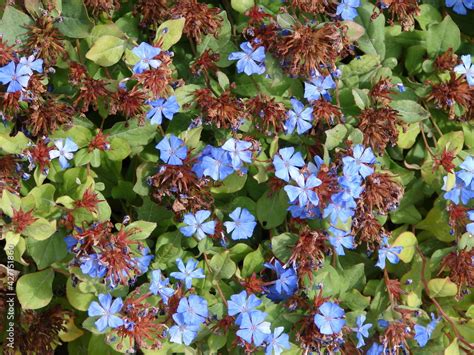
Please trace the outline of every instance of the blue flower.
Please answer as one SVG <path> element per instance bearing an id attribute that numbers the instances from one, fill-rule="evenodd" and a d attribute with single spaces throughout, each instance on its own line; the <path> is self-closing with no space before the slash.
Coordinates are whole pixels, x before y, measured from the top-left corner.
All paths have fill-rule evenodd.
<path id="1" fill-rule="evenodd" d="M 23 65 L 22 71 L 26 71 L 29 75 L 32 75 L 34 70 L 35 71 L 42 74 L 43 70 L 43 60 L 41 59 L 35 59 L 35 55 L 30 55 L 28 58 L 24 57 L 20 58 L 19 65 Z"/>
<path id="2" fill-rule="evenodd" d="M 228 302 L 228 314 L 231 316 L 237 316 L 235 323 L 240 326 L 243 314 L 249 314 L 255 311 L 258 306 L 263 302 L 254 295 L 250 294 L 247 298 L 247 293 L 245 290 L 237 294 L 231 296 Z"/>
<path id="3" fill-rule="evenodd" d="M 381 247 L 378 252 L 378 261 L 375 265 L 382 269 L 386 268 L 385 267 L 386 261 L 387 258 L 392 264 L 397 264 L 399 261 L 399 255 L 403 249 L 403 247 L 401 246 L 390 247 L 386 238 L 385 236 L 384 240 L 385 246 Z"/>
<path id="4" fill-rule="evenodd" d="M 345 255 L 344 248 L 351 249 L 355 249 L 354 238 L 348 231 L 341 230 L 332 226 L 327 229 L 330 234 L 328 239 L 330 243 L 334 248 L 337 255 L 341 255 L 341 256 Z"/>
<path id="5" fill-rule="evenodd" d="M 467 212 L 469 220 L 473 222 L 473 223 L 469 223 L 466 225 L 466 229 L 469 234 L 474 235 L 474 214 L 474 210 L 472 210 Z"/>
<path id="6" fill-rule="evenodd" d="M 323 211 L 323 217 L 325 218 L 330 217 L 331 224 L 336 225 L 340 221 L 343 223 L 347 222 L 347 220 L 353 216 L 355 212 L 356 204 L 354 200 L 343 200 L 344 192 L 339 192 L 331 196 L 331 201 Z"/>
<path id="7" fill-rule="evenodd" d="M 209 176 L 216 181 L 223 180 L 228 176 L 234 172 L 232 165 L 232 161 L 229 152 L 221 148 L 211 147 L 213 146 L 207 146 L 202 152 L 199 158 L 197 163 L 193 166 L 193 170 L 198 177 Z"/>
<path id="8" fill-rule="evenodd" d="M 273 162 L 275 169 L 275 176 L 283 180 L 288 182 L 290 181 L 290 177 L 294 179 L 301 174 L 298 168 L 302 168 L 305 164 L 304 160 L 300 152 L 295 152 L 294 147 L 287 147 L 279 150 L 278 154 L 274 155 Z"/>
<path id="9" fill-rule="evenodd" d="M 195 295 L 190 295 L 188 298 L 184 297 L 180 300 L 177 310 L 177 313 L 182 313 L 184 317 L 184 321 L 188 324 L 203 324 L 208 316 L 208 305 L 206 300 L 199 296 Z"/>
<path id="10" fill-rule="evenodd" d="M 105 275 L 107 271 L 107 267 L 100 261 L 100 255 L 96 254 L 91 254 L 80 258 L 81 263 L 80 266 L 81 270 L 84 274 L 88 275 L 93 278 L 101 278 Z"/>
<path id="11" fill-rule="evenodd" d="M 237 335 L 248 343 L 252 343 L 256 346 L 261 346 L 269 334 L 271 334 L 270 323 L 265 320 L 267 314 L 263 312 L 259 311 L 255 311 L 250 314 L 246 313 L 242 315 L 242 320 L 240 325 L 240 329 L 236 333 Z"/>
<path id="12" fill-rule="evenodd" d="M 457 65 L 454 69 L 454 72 L 458 74 L 465 75 L 469 86 L 473 86 L 474 84 L 474 66 L 472 63 L 471 55 L 463 55 L 461 56 L 462 64 Z M 472 5 L 472 0 L 469 0 Z M 459 0 L 457 1 L 463 3 L 461 2 L 463 1 Z"/>
<path id="13" fill-rule="evenodd" d="M 472 0 L 447 0 L 445 1 L 446 7 L 453 8 L 454 12 L 460 15 L 465 15 L 468 13 L 467 12 L 466 8 L 470 10 L 474 9 L 474 4 Z"/>
<path id="14" fill-rule="evenodd" d="M 439 322 L 440 322 L 441 318 L 435 318 L 434 314 L 432 312 L 431 315 L 432 321 L 425 327 L 417 324 L 414 326 L 415 334 L 414 338 L 417 342 L 420 347 L 424 347 L 430 339 L 433 332 Z"/>
<path id="15" fill-rule="evenodd" d="M 233 52 L 228 56 L 228 60 L 237 60 L 237 70 L 239 74 L 243 72 L 247 75 L 257 74 L 259 75 L 265 73 L 265 67 L 264 63 L 265 59 L 265 49 L 262 45 L 255 49 L 252 46 L 249 42 L 243 42 L 240 46 L 243 52 Z"/>
<path id="16" fill-rule="evenodd" d="M 189 213 L 185 214 L 184 219 L 185 226 L 179 228 L 181 233 L 186 237 L 190 237 L 194 235 L 200 240 L 204 239 L 208 235 L 214 235 L 216 222 L 212 220 L 213 221 L 203 222 L 211 216 L 211 212 L 207 210 L 199 210 L 195 214 Z"/>
<path id="17" fill-rule="evenodd" d="M 142 274 L 146 273 L 148 269 L 150 264 L 154 257 L 154 255 L 150 254 L 150 250 L 148 247 L 146 247 L 141 250 L 142 256 L 134 258 L 135 266 L 137 267 L 141 274 Z"/>
<path id="18" fill-rule="evenodd" d="M 368 323 L 364 325 L 365 319 L 366 321 L 366 317 L 365 315 L 361 315 L 356 318 L 356 321 L 357 327 L 352 329 L 355 333 L 356 331 L 356 336 L 358 340 L 357 348 L 359 348 L 365 345 L 365 343 L 364 338 L 368 338 L 369 336 L 368 330 L 372 327 L 372 324 Z"/>
<path id="19" fill-rule="evenodd" d="M 337 7 L 336 14 L 342 16 L 340 17 L 344 20 L 352 20 L 356 17 L 358 16 L 357 9 L 360 5 L 360 0 L 342 0 L 340 4 Z"/>
<path id="20" fill-rule="evenodd" d="M 175 96 L 170 96 L 168 99 L 160 98 L 157 100 L 149 101 L 148 104 L 152 107 L 147 113 L 145 118 L 150 119 L 150 123 L 158 125 L 162 124 L 163 116 L 169 120 L 172 120 L 174 115 L 179 111 L 180 107 Z"/>
<path id="21" fill-rule="evenodd" d="M 154 295 L 160 295 L 162 299 L 164 304 L 168 304 L 169 298 L 174 294 L 174 290 L 170 287 L 168 287 L 169 283 L 169 279 L 167 278 L 162 279 L 161 270 L 153 270 L 151 274 L 151 280 L 150 284 L 149 289 Z"/>
<path id="22" fill-rule="evenodd" d="M 285 327 L 278 327 L 274 329 L 273 335 L 272 333 L 267 337 L 266 341 L 268 344 L 265 350 L 265 355 L 279 355 L 286 349 L 290 349 L 289 336 L 283 332 Z"/>
<path id="23" fill-rule="evenodd" d="M 252 143 L 247 141 L 239 140 L 233 139 L 235 138 L 230 138 L 222 145 L 222 149 L 229 152 L 232 161 L 232 165 L 233 169 L 237 170 L 241 167 L 243 162 L 252 163 L 252 151 L 249 149 L 252 147 Z"/>
<path id="24" fill-rule="evenodd" d="M 170 137 L 165 137 L 156 145 L 156 149 L 160 150 L 160 156 L 161 160 L 170 165 L 182 165 L 184 160 L 187 155 L 187 148 L 184 141 L 173 135 L 168 136 Z"/>
<path id="25" fill-rule="evenodd" d="M 460 203 L 461 200 L 463 204 L 468 204 L 471 199 L 474 198 L 474 192 L 470 187 L 466 187 L 465 183 L 458 175 L 457 171 L 455 181 L 455 186 L 448 191 L 447 190 L 447 185 L 448 181 L 446 176 L 443 178 L 444 182 L 442 189 L 447 192 L 443 195 L 446 200 L 450 200 L 456 205 Z"/>
<path id="26" fill-rule="evenodd" d="M 252 236 L 254 229 L 257 224 L 255 218 L 246 208 L 242 208 L 238 207 L 229 215 L 233 221 L 224 222 L 224 226 L 226 227 L 228 233 L 232 233 L 231 236 L 232 240 L 247 239 Z"/>
<path id="27" fill-rule="evenodd" d="M 294 110 L 289 110 L 287 114 L 288 118 L 285 123 L 285 129 L 287 134 L 291 134 L 297 127 L 297 133 L 302 134 L 312 128 L 312 124 L 313 116 L 312 118 L 313 108 L 311 107 L 306 108 L 301 102 L 294 98 L 290 100 Z"/>
<path id="28" fill-rule="evenodd" d="M 284 187 L 285 192 L 286 191 L 289 198 L 290 202 L 294 202 L 297 198 L 301 207 L 305 206 L 309 201 L 315 206 L 319 205 L 319 200 L 318 196 L 314 190 L 314 188 L 321 185 L 322 181 L 315 176 L 311 174 L 306 180 L 303 174 L 299 174 L 295 179 L 298 186 L 288 185 Z"/>
<path id="29" fill-rule="evenodd" d="M 342 189 L 342 201 L 348 201 L 353 200 L 359 198 L 360 194 L 362 193 L 364 189 L 362 185 L 362 178 L 358 175 L 343 175 L 338 178 L 339 185 Z"/>
<path id="30" fill-rule="evenodd" d="M 122 308 L 123 302 L 121 298 L 116 298 L 112 303 L 112 296 L 109 294 L 99 294 L 98 297 L 100 304 L 98 302 L 94 301 L 89 305 L 88 312 L 89 317 L 101 316 L 95 323 L 95 325 L 99 332 L 103 332 L 107 327 L 116 328 L 122 326 L 124 323 L 123 319 L 116 315 Z"/>
<path id="31" fill-rule="evenodd" d="M 178 268 L 181 272 L 173 272 L 169 275 L 172 277 L 179 280 L 184 280 L 186 289 L 190 289 L 192 286 L 192 279 L 200 279 L 205 278 L 202 268 L 196 268 L 198 261 L 192 258 L 187 260 L 186 267 L 180 257 L 176 261 Z"/>
<path id="32" fill-rule="evenodd" d="M 330 95 L 328 90 L 333 89 L 336 87 L 335 83 L 331 76 L 329 75 L 325 77 L 320 75 L 319 75 L 312 78 L 310 82 L 305 82 L 304 97 L 308 100 L 312 101 L 313 100 L 317 100 L 321 98 L 325 98 L 326 100 L 330 100 Z"/>
<path id="33" fill-rule="evenodd" d="M 284 268 L 280 262 L 277 259 L 274 263 L 274 265 L 269 263 L 265 263 L 264 266 L 276 272 L 276 277 L 277 277 L 273 284 L 267 288 L 268 293 L 267 296 L 270 299 L 274 301 L 280 301 L 288 298 L 292 296 L 298 289 L 298 279 L 296 271 L 293 267 Z"/>
<path id="34" fill-rule="evenodd" d="M 344 326 L 346 322 L 344 318 L 345 314 L 344 310 L 336 304 L 331 302 L 324 302 L 319 308 L 319 312 L 314 317 L 314 321 L 320 332 L 321 333 L 327 335 L 335 334 L 340 332 Z"/>
<path id="35" fill-rule="evenodd" d="M 65 139 L 59 139 L 54 142 L 55 147 L 58 149 L 49 150 L 49 158 L 52 159 L 59 158 L 59 163 L 62 169 L 65 169 L 69 167 L 69 160 L 73 159 L 74 155 L 73 153 L 77 151 L 78 147 L 76 143 L 69 137 Z"/>
<path id="36" fill-rule="evenodd" d="M 0 82 L 5 85 L 8 84 L 7 91 L 9 93 L 17 92 L 22 90 L 27 87 L 30 77 L 30 73 L 31 69 L 26 66 L 19 64 L 15 64 L 12 60 L 10 63 L 0 68 Z"/>
<path id="37" fill-rule="evenodd" d="M 176 313 L 172 316 L 175 323 L 168 331 L 168 333 L 170 336 L 170 341 L 174 343 L 183 344 L 189 346 L 196 337 L 199 331 L 200 325 L 198 324 L 189 324 L 185 322 L 184 318 L 184 314 L 180 313 Z"/>
<path id="38" fill-rule="evenodd" d="M 456 175 L 458 177 L 462 180 L 463 180 L 466 186 L 470 185 L 473 180 L 474 182 L 474 159 L 472 156 L 468 156 L 459 166 L 462 170 L 459 170 Z"/>
<path id="39" fill-rule="evenodd" d="M 161 61 L 153 58 L 160 54 L 161 50 L 160 48 L 154 47 L 148 43 L 142 42 L 140 45 L 132 49 L 133 53 L 141 59 L 134 65 L 132 72 L 136 74 L 140 74 L 147 70 L 151 69 L 149 67 L 156 69 L 161 65 Z"/>
<path id="40" fill-rule="evenodd" d="M 365 178 L 373 173 L 374 169 L 370 166 L 376 162 L 376 159 L 370 147 L 366 148 L 365 149 L 363 145 L 359 144 L 353 147 L 353 156 L 347 156 L 343 158 L 343 171 L 344 175 L 351 176 L 358 174 Z"/>
<path id="41" fill-rule="evenodd" d="M 367 352 L 366 355 L 379 355 L 384 354 L 384 346 L 375 342 L 374 342 Z"/>

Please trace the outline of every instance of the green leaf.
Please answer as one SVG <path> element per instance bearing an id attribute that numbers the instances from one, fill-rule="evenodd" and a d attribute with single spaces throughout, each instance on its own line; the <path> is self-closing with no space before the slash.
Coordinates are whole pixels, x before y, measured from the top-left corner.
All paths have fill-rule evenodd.
<path id="1" fill-rule="evenodd" d="M 212 273 L 215 279 L 219 280 L 220 279 L 228 279 L 232 277 L 236 271 L 237 268 L 235 263 L 230 257 L 230 252 L 228 251 L 222 252 L 224 253 L 214 255 L 210 261 L 210 265 L 212 269 Z"/>
<path id="2" fill-rule="evenodd" d="M 451 48 L 452 48 L 455 53 L 459 47 L 461 43 L 461 39 L 460 30 L 454 22 L 448 14 L 440 24 L 434 24 L 429 27 L 427 32 L 426 43 L 428 55 L 433 58 Z"/>
<path id="3" fill-rule="evenodd" d="M 242 176 L 236 173 L 233 173 L 223 180 L 222 185 L 215 187 L 211 187 L 211 192 L 215 194 L 225 193 L 227 194 L 236 192 L 242 189 L 247 179 L 247 175 L 242 175 Z"/>
<path id="4" fill-rule="evenodd" d="M 285 263 L 289 258 L 291 256 L 292 250 L 299 238 L 298 235 L 291 233 L 284 233 L 271 238 L 272 253 L 280 260 Z"/>
<path id="5" fill-rule="evenodd" d="M 121 161 L 123 160 L 131 154 L 131 150 L 130 146 L 127 141 L 118 137 L 113 137 L 110 141 L 110 149 L 105 152 L 106 156 L 111 160 L 116 161 Z"/>
<path id="6" fill-rule="evenodd" d="M 274 193 L 265 193 L 261 196 L 257 202 L 257 218 L 260 223 L 264 229 L 270 229 L 275 227 L 283 223 L 286 218 L 287 214 L 288 202 L 288 198 L 284 189 Z"/>
<path id="7" fill-rule="evenodd" d="M 420 125 L 417 123 L 411 123 L 413 124 L 408 124 L 406 129 L 405 130 L 401 127 L 399 127 L 399 133 L 397 142 L 397 146 L 403 149 L 409 149 L 415 144 L 417 136 L 419 135 L 420 131 Z"/>
<path id="8" fill-rule="evenodd" d="M 325 147 L 329 150 L 331 150 L 338 146 L 342 143 L 348 132 L 348 129 L 342 124 L 338 124 L 333 128 L 325 131 L 326 137 Z"/>
<path id="9" fill-rule="evenodd" d="M 33 23 L 32 19 L 27 15 L 11 6 L 9 5 L 5 7 L 2 18 L 0 22 L 0 32 L 3 36 L 3 40 L 9 44 L 14 45 L 18 39 L 23 42 L 27 39 L 28 26 L 32 25 Z"/>
<path id="10" fill-rule="evenodd" d="M 67 299 L 72 306 L 77 309 L 81 311 L 87 311 L 89 304 L 97 297 L 92 293 L 84 293 L 79 290 L 78 287 L 74 287 L 72 283 L 72 279 L 68 278 L 66 285 L 66 295 Z"/>
<path id="11" fill-rule="evenodd" d="M 410 263 L 413 258 L 415 252 L 415 248 L 417 244 L 417 238 L 413 233 L 409 232 L 402 232 L 393 243 L 392 246 L 399 246 L 404 247 L 398 257 L 405 263 Z"/>
<path id="12" fill-rule="evenodd" d="M 35 262 L 39 270 L 44 269 L 54 263 L 62 259 L 67 256 L 67 251 L 66 244 L 64 240 L 64 234 L 60 233 L 55 233 L 52 237 L 45 240 L 38 241 L 32 238 L 28 238 L 26 242 L 28 252 Z"/>
<path id="13" fill-rule="evenodd" d="M 461 353 L 459 347 L 458 342 L 456 338 L 454 338 L 454 339 L 446 349 L 445 348 L 444 355 L 460 355 Z"/>
<path id="14" fill-rule="evenodd" d="M 419 6 L 420 10 L 420 14 L 419 15 L 415 17 L 416 21 L 419 23 L 422 30 L 427 30 L 428 26 L 429 25 L 441 22 L 442 20 L 442 16 L 438 10 L 436 8 L 429 4 L 422 4 Z"/>
<path id="15" fill-rule="evenodd" d="M 240 13 L 244 13 L 248 10 L 254 6 L 254 0 L 231 0 L 231 7 L 236 11 Z"/>
<path id="16" fill-rule="evenodd" d="M 445 208 L 442 204 L 438 202 L 434 206 L 428 213 L 424 220 L 417 224 L 416 227 L 417 229 L 421 229 L 429 231 L 438 239 L 445 242 L 450 242 L 454 240 L 454 236 L 450 232 L 451 230 L 448 223 L 448 216 Z"/>
<path id="17" fill-rule="evenodd" d="M 82 0 L 68 0 L 62 2 L 62 11 L 61 13 L 62 21 L 57 23 L 56 26 L 65 36 L 73 38 L 84 38 L 88 37 L 93 24 L 88 16 L 87 11 L 84 5 Z"/>
<path id="18" fill-rule="evenodd" d="M 379 55 L 379 56 L 382 61 L 385 57 L 385 33 L 384 29 L 385 23 L 385 18 L 383 14 L 380 14 L 376 19 L 372 19 L 372 15 L 376 9 L 372 4 L 367 3 L 359 7 L 358 10 L 359 16 L 354 20 L 359 24 L 364 27 L 366 32 L 358 39 L 358 47 L 367 54 Z"/>
<path id="19" fill-rule="evenodd" d="M 256 250 L 248 254 L 247 255 L 244 259 L 242 271 L 242 276 L 244 277 L 248 277 L 252 275 L 252 273 L 261 271 L 263 268 L 263 264 L 265 260 L 263 256 L 261 245 Z"/>
<path id="20" fill-rule="evenodd" d="M 390 105 L 393 109 L 397 110 L 403 121 L 409 123 L 413 123 L 421 121 L 427 119 L 429 119 L 430 115 L 428 111 L 424 109 L 421 105 L 412 100 L 393 100 Z"/>
<path id="21" fill-rule="evenodd" d="M 181 38 L 185 23 L 185 18 L 180 18 L 178 19 L 174 19 L 163 22 L 156 31 L 156 36 L 155 41 L 162 41 L 161 49 L 168 50 L 172 46 L 178 42 Z"/>
<path id="22" fill-rule="evenodd" d="M 117 37 L 109 35 L 104 35 L 97 40 L 92 47 L 86 54 L 86 58 L 94 62 L 99 65 L 104 67 L 108 67 L 113 65 L 117 63 L 121 58 L 124 52 L 125 48 L 125 41 Z"/>
<path id="23" fill-rule="evenodd" d="M 130 239 L 137 240 L 142 240 L 148 238 L 154 230 L 155 229 L 157 224 L 155 223 L 144 221 L 136 221 L 126 226 L 125 229 L 129 234 L 130 235 Z"/>
<path id="24" fill-rule="evenodd" d="M 23 309 L 38 309 L 44 307 L 49 304 L 53 296 L 52 287 L 54 276 L 54 271 L 51 269 L 47 269 L 42 271 L 28 274 L 21 276 L 17 282 L 16 287 L 16 294 Z"/>
<path id="25" fill-rule="evenodd" d="M 49 221 L 43 218 L 39 218 L 34 222 L 25 228 L 22 233 L 24 235 L 35 239 L 39 241 L 47 239 L 56 231 L 56 220 L 52 221 Z"/>
<path id="26" fill-rule="evenodd" d="M 124 140 L 128 143 L 131 148 L 147 145 L 153 138 L 156 134 L 156 127 L 148 123 L 144 125 L 139 125 L 137 121 L 133 121 L 128 123 L 124 122 L 118 122 L 110 129 L 103 132 L 109 135 L 110 142 L 115 138 L 120 138 Z"/>
<path id="27" fill-rule="evenodd" d="M 438 139 L 437 146 L 437 150 L 438 154 L 442 153 L 444 149 L 451 152 L 455 155 L 459 154 L 463 148 L 464 142 L 464 135 L 463 131 L 454 131 L 447 133 L 442 136 Z"/>
<path id="28" fill-rule="evenodd" d="M 368 91 L 367 89 L 363 89 L 353 88 L 352 91 L 356 105 L 362 110 L 370 107 L 370 101 L 368 95 Z"/>
<path id="29" fill-rule="evenodd" d="M 435 297 L 446 297 L 455 296 L 457 293 L 457 285 L 450 280 L 448 276 L 445 278 L 437 278 L 431 279 L 428 283 L 428 287 L 430 292 L 430 296 Z"/>

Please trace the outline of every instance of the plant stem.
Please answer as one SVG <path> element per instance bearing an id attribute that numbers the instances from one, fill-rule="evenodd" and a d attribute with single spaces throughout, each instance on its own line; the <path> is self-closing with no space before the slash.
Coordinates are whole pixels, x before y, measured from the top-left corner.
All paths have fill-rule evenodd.
<path id="1" fill-rule="evenodd" d="M 454 322 L 446 313 L 436 299 L 431 296 L 428 284 L 425 278 L 426 262 L 426 258 L 419 247 L 417 245 L 417 251 L 422 259 L 421 278 L 422 283 L 426 294 L 431 301 L 436 307 L 438 311 L 441 315 L 449 324 L 455 335 L 458 340 L 470 350 L 474 350 L 474 344 L 469 343 L 460 333 L 456 326 Z"/>
<path id="2" fill-rule="evenodd" d="M 222 300 L 226 307 L 228 306 L 227 303 L 226 297 L 224 295 L 222 289 L 221 289 L 218 281 L 214 279 L 214 272 L 211 266 L 210 265 L 207 255 L 208 254 L 203 253 L 204 259 L 207 266 L 212 275 L 213 280 L 216 281 L 212 284 L 214 285 Z"/>

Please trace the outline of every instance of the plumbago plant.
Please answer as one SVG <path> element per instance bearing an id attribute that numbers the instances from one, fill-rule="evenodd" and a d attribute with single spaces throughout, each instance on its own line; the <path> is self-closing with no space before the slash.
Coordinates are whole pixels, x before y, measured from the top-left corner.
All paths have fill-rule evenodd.
<path id="1" fill-rule="evenodd" d="M 0 31 L 0 235 L 6 252 L 2 268 L 2 331 L 3 353 L 42 354 L 58 352 L 102 354 L 123 353 L 165 354 L 318 353 L 371 354 L 433 353 L 457 354 L 474 352 L 474 263 L 474 129 L 473 2 L 466 0 L 376 0 L 199 1 L 195 0 L 32 0 L 4 3 Z"/>

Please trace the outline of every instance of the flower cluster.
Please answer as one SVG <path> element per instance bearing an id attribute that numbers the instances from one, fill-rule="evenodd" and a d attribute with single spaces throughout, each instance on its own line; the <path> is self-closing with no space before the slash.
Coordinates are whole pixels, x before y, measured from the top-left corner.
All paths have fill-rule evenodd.
<path id="1" fill-rule="evenodd" d="M 15 300 L 15 324 L 5 331 L 16 336 L 0 340 L 6 353 L 56 353 L 86 351 L 93 353 L 313 354 L 473 353 L 474 349 L 472 291 L 474 284 L 474 127 L 474 70 L 469 22 L 473 1 L 360 0 L 216 1 L 194 0 L 6 1 L 0 11 L 0 237 L 8 253 L 0 284 L 0 293 Z M 9 315 L 9 302 L 0 302 L 0 311 Z"/>

